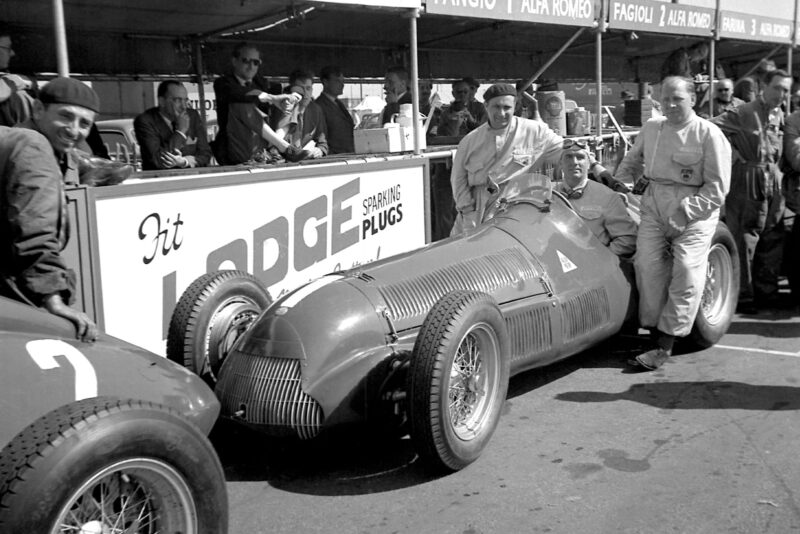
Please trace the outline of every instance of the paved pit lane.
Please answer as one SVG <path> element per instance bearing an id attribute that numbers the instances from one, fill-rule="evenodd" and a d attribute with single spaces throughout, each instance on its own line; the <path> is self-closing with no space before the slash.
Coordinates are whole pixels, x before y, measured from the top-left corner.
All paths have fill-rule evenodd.
<path id="1" fill-rule="evenodd" d="M 212 434 L 228 477 L 231 533 L 429 533 L 480 534 L 515 532 L 546 533 L 800 533 L 800 358 L 800 316 L 796 310 L 774 310 L 756 316 L 738 316 L 719 346 L 696 353 L 678 354 L 657 372 L 632 372 L 624 362 L 642 348 L 642 337 L 617 337 L 568 361 L 513 377 L 500 426 L 482 457 L 462 471 L 437 478 L 420 467 L 408 439 L 377 440 L 368 432 L 341 432 L 320 441 L 303 442 L 268 439 L 244 429 L 221 424 Z"/>

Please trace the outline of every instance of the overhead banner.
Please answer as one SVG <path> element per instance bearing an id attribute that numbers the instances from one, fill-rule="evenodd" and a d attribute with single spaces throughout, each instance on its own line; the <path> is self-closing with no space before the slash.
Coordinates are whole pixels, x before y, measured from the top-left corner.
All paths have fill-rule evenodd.
<path id="1" fill-rule="evenodd" d="M 680 35 L 694 35 L 704 37 L 712 37 L 715 21 L 715 13 L 714 9 L 682 4 L 678 4 L 649 0 L 611 0 L 609 4 L 609 28 L 649 32 L 666 33 Z"/>
<path id="2" fill-rule="evenodd" d="M 792 23 L 786 20 L 736 12 L 720 10 L 719 36 L 723 38 L 792 44 Z"/>
<path id="3" fill-rule="evenodd" d="M 426 7 L 426 13 L 445 15 L 526 22 L 558 24 L 574 26 L 593 26 L 595 22 L 595 0 L 427 0 Z"/>
<path id="4" fill-rule="evenodd" d="M 364 0 L 360 1 L 350 0 L 316 0 L 322 3 L 345 4 L 360 6 L 384 7 L 403 8 L 421 8 L 421 0 Z"/>

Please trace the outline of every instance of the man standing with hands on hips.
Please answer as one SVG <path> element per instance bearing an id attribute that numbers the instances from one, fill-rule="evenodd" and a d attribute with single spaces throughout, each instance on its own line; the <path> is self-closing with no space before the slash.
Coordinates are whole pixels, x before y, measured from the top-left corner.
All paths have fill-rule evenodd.
<path id="1" fill-rule="evenodd" d="M 671 354 L 675 339 L 689 334 L 698 311 L 705 282 L 708 251 L 719 220 L 719 212 L 730 186 L 731 160 L 731 147 L 721 130 L 710 122 L 697 116 L 693 110 L 695 102 L 694 83 L 689 79 L 670 75 L 662 81 L 662 105 L 665 116 L 651 119 L 645 123 L 633 146 L 618 167 L 615 179 L 635 180 L 634 193 L 642 194 L 641 213 L 634 264 L 639 295 L 639 320 L 642 327 L 650 329 L 654 347 L 628 362 L 650 370 L 660 367 Z"/>

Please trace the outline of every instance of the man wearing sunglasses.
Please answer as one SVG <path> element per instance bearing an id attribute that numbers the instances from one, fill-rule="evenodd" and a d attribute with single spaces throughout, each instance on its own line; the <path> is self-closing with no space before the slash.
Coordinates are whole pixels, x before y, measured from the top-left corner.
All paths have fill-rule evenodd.
<path id="1" fill-rule="evenodd" d="M 266 151 L 271 143 L 288 161 L 296 162 L 309 157 L 311 152 L 293 146 L 276 134 L 267 121 L 272 106 L 283 108 L 292 106 L 300 100 L 299 94 L 269 94 L 266 82 L 257 73 L 262 62 L 260 52 L 250 43 L 241 43 L 234 48 L 232 56 L 232 72 L 215 80 L 214 85 L 217 108 L 219 130 L 212 147 L 218 162 L 224 166 L 252 161 L 262 162 L 266 160 Z"/>
<path id="2" fill-rule="evenodd" d="M 442 109 L 437 135 L 444 136 L 461 136 L 465 135 L 487 120 L 485 108 L 481 109 L 481 113 L 474 115 L 469 111 L 469 102 L 470 88 L 468 83 L 463 79 L 452 82 L 453 102 L 447 107 Z"/>
<path id="3" fill-rule="evenodd" d="M 627 209 L 625 202 L 620 194 L 601 184 L 589 179 L 589 169 L 591 162 L 589 146 L 586 141 L 565 139 L 563 143 L 560 161 L 563 180 L 556 185 L 555 189 L 563 194 L 598 239 L 614 253 L 623 258 L 632 258 L 636 248 L 637 226 Z"/>
<path id="4" fill-rule="evenodd" d="M 720 210 L 730 186 L 731 170 L 731 147 L 721 130 L 709 121 L 697 117 L 693 110 L 696 99 L 693 80 L 671 75 L 662 81 L 662 104 L 665 116 L 650 119 L 644 124 L 633 146 L 618 167 L 614 178 L 635 181 L 634 193 L 641 194 L 641 221 L 639 225 L 634 263 L 639 300 L 639 324 L 651 330 L 654 347 L 638 356 L 629 363 L 651 370 L 660 367 L 671 355 L 675 339 L 689 334 L 698 311 L 705 283 L 708 251 L 717 226 Z"/>
<path id="5" fill-rule="evenodd" d="M 723 78 L 715 82 L 714 101 L 713 111 L 715 117 L 744 103 L 744 101 L 738 98 L 733 95 L 733 81 L 728 78 Z M 711 117 L 709 110 L 710 106 L 708 102 L 696 109 L 698 116 L 707 119 Z"/>

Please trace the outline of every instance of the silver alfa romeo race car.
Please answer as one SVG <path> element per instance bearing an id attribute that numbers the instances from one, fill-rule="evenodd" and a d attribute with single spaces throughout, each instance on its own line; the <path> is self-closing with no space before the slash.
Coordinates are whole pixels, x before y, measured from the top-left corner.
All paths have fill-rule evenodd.
<path id="1" fill-rule="evenodd" d="M 219 414 L 219 403 L 205 383 L 184 368 L 147 351 L 103 334 L 92 345 L 76 340 L 74 326 L 67 320 L 0 296 L 0 362 L 0 532 L 7 534 L 42 534 L 71 533 L 96 534 L 147 533 L 224 534 L 227 530 L 227 497 L 224 474 L 217 456 L 207 437 Z"/>
<path id="2" fill-rule="evenodd" d="M 548 178 L 532 173 L 506 184 L 488 204 L 482 224 L 476 230 L 432 244 L 418 250 L 320 278 L 273 302 L 255 277 L 236 271 L 211 272 L 194 282 L 183 295 L 171 320 L 167 356 L 190 367 L 213 385 L 222 405 L 222 416 L 271 433 L 311 438 L 334 425 L 364 421 L 410 433 L 421 459 L 440 470 L 459 470 L 478 458 L 497 426 L 511 375 L 554 362 L 580 352 L 618 333 L 626 323 L 635 326 L 636 294 L 630 263 L 615 256 L 596 239 L 565 197 L 554 191 Z M 698 347 L 710 347 L 725 333 L 733 317 L 738 291 L 739 267 L 734 243 L 726 227 L 720 223 L 711 247 L 701 309 L 688 342 Z"/>

